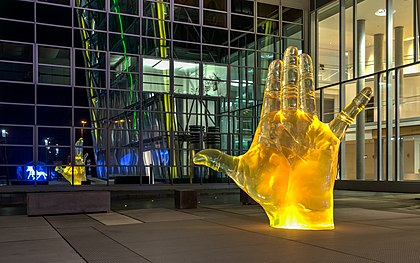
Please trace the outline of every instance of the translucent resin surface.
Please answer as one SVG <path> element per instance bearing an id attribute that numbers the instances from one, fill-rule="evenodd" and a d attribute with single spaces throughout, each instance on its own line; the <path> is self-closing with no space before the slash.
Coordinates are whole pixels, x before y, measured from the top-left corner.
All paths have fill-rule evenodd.
<path id="1" fill-rule="evenodd" d="M 285 52 L 283 61 L 279 60 L 272 62 L 269 68 L 260 122 L 254 136 L 252 145 L 245 154 L 237 157 L 225 154 L 215 149 L 207 149 L 200 152 L 193 158 L 196 164 L 205 165 L 215 170 L 224 172 L 235 181 L 237 185 L 263 207 L 269 219 L 271 226 L 277 228 L 325 230 L 334 228 L 333 211 L 333 193 L 334 183 L 337 173 L 337 164 L 340 141 L 343 137 L 348 126 L 363 109 L 370 99 L 372 92 L 370 88 L 364 88 L 348 106 L 332 121 L 328 124 L 322 123 L 316 115 L 315 100 L 315 94 L 313 83 L 312 61 L 307 54 L 298 55 L 297 48 L 289 47 Z"/>
<path id="2" fill-rule="evenodd" d="M 75 158 L 74 167 L 70 164 L 67 166 L 58 166 L 54 169 L 59 173 L 62 174 L 65 179 L 72 184 L 77 185 L 81 185 L 82 181 L 86 181 L 86 174 L 85 163 L 87 156 L 87 152 L 84 156 L 83 153 L 83 140 L 81 137 L 75 144 Z M 74 176 L 74 181 L 73 179 Z"/>

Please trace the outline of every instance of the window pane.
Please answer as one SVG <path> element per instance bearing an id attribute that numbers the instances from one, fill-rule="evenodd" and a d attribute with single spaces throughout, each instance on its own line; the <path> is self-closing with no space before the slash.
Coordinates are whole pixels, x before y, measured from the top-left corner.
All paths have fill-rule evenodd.
<path id="1" fill-rule="evenodd" d="M 23 23 L 11 21 L 0 20 L 0 39 L 5 40 L 20 41 L 32 43 L 34 42 L 34 25 L 29 23 Z M 26 32 L 23 35 L 22 32 Z"/>
<path id="2" fill-rule="evenodd" d="M 231 3 L 231 8 L 233 13 L 237 13 L 242 14 L 254 16 L 254 1 L 244 0 L 232 0 Z"/>
<path id="3" fill-rule="evenodd" d="M 184 42 L 178 42 L 174 41 L 173 45 L 174 51 L 174 58 L 183 59 L 187 59 L 193 61 L 198 61 L 201 59 L 200 56 L 200 51 L 201 49 L 199 44 L 188 43 Z"/>
<path id="4" fill-rule="evenodd" d="M 0 42 L 0 60 L 18 61 L 21 62 L 32 62 L 33 58 L 32 45 L 18 44 L 12 43 Z"/>
<path id="5" fill-rule="evenodd" d="M 176 4 L 179 4 L 193 6 L 198 7 L 199 5 L 199 0 L 174 0 L 175 5 Z"/>
<path id="6" fill-rule="evenodd" d="M 190 8 L 179 6 L 175 6 L 174 9 L 174 20 L 177 21 L 192 23 L 197 24 L 199 23 L 199 10 L 194 8 Z"/>
<path id="7" fill-rule="evenodd" d="M 247 31 L 254 31 L 254 21 L 253 17 L 243 16 L 235 15 L 231 15 L 232 30 L 233 29 Z"/>
<path id="8" fill-rule="evenodd" d="M 303 26 L 301 25 L 292 24 L 288 23 L 283 23 L 282 33 L 284 37 L 288 37 L 292 38 L 301 39 L 303 38 Z"/>
<path id="9" fill-rule="evenodd" d="M 203 0 L 204 8 L 218 10 L 226 11 L 226 0 Z"/>
<path id="10" fill-rule="evenodd" d="M 0 1 L 0 17 L 18 20 L 30 21 L 34 21 L 34 3 L 22 1 L 18 1 L 14 0 L 13 1 L 7 0 L 4 0 Z"/>
<path id="11" fill-rule="evenodd" d="M 208 64 L 204 64 L 203 67 L 203 76 L 205 79 L 216 80 L 227 80 L 227 66 L 216 65 Z"/>
<path id="12" fill-rule="evenodd" d="M 177 78 L 175 78 L 174 83 L 174 93 L 189 94 L 194 95 L 198 95 L 199 93 L 199 80 L 197 79 Z"/>
<path id="13" fill-rule="evenodd" d="M 258 3 L 257 7 L 257 11 L 258 17 L 262 17 L 266 18 L 277 19 L 279 18 L 279 6 L 275 5 L 266 4 L 262 3 Z"/>
<path id="14" fill-rule="evenodd" d="M 199 78 L 199 63 L 189 62 L 185 61 L 174 61 L 174 76 L 179 77 Z"/>
<path id="15" fill-rule="evenodd" d="M 279 35 L 279 24 L 277 21 L 267 20 L 258 19 L 257 29 L 258 33 L 275 35 Z"/>
<path id="16" fill-rule="evenodd" d="M 215 12 L 204 10 L 204 22 L 203 20 L 204 25 L 207 25 L 221 27 L 226 27 L 226 17 L 227 17 L 226 13 Z"/>
<path id="17" fill-rule="evenodd" d="M 158 76 L 154 75 L 144 75 L 143 78 L 143 91 L 158 92 L 169 92 L 170 88 L 169 83 L 170 85 L 170 82 L 169 77 Z"/>
<path id="18" fill-rule="evenodd" d="M 203 43 L 219 45 L 228 45 L 228 31 L 226 30 L 211 28 L 203 27 L 202 30 L 203 37 L 202 38 Z"/>
<path id="19" fill-rule="evenodd" d="M 68 49 L 53 48 L 49 47 L 44 47 L 40 46 L 38 50 L 38 60 L 39 64 L 59 65 L 70 66 L 70 50 Z"/>
<path id="20" fill-rule="evenodd" d="M 118 13 L 137 14 L 138 14 L 138 1 L 134 0 L 119 1 L 117 0 L 110 0 L 110 10 L 113 12 Z"/>
<path id="21" fill-rule="evenodd" d="M 11 63 L 0 62 L 0 80 L 20 81 L 27 82 L 32 82 L 33 80 L 33 69 L 32 71 L 33 66 L 32 65 Z"/>
<path id="22" fill-rule="evenodd" d="M 174 23 L 174 29 L 173 27 L 174 35 L 174 39 L 187 41 L 192 42 L 200 42 L 200 29 L 198 26 L 188 25 L 178 23 Z"/>
<path id="23" fill-rule="evenodd" d="M 143 15 L 145 16 L 160 19 L 165 20 L 170 18 L 170 11 L 169 4 L 165 4 L 160 1 L 156 2 L 152 2 L 145 0 L 143 10 L 144 8 Z"/>
<path id="24" fill-rule="evenodd" d="M 53 5 L 37 4 L 37 17 L 36 15 L 37 22 L 55 25 L 72 26 L 72 9 L 68 7 L 54 6 Z"/>
<path id="25" fill-rule="evenodd" d="M 41 83 L 60 84 L 65 85 L 69 85 L 70 83 L 70 69 L 68 68 L 60 67 L 40 66 L 38 67 L 39 73 L 39 82 Z"/>
<path id="26" fill-rule="evenodd" d="M 282 17 L 283 21 L 298 23 L 302 24 L 303 22 L 302 17 L 303 19 L 303 10 L 286 7 L 283 7 L 282 13 Z"/>

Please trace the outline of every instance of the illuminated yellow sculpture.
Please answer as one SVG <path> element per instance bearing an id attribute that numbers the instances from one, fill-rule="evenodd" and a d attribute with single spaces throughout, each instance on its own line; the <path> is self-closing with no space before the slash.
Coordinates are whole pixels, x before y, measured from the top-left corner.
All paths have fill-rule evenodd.
<path id="1" fill-rule="evenodd" d="M 74 170 L 71 164 L 69 164 L 69 166 L 60 167 L 62 166 L 58 166 L 54 169 L 59 173 L 62 174 L 64 178 L 72 184 L 72 176 L 74 176 L 74 185 L 81 185 L 81 182 L 86 180 L 85 162 L 88 155 L 87 152 L 83 157 L 83 138 L 80 138 L 75 144 L 75 157 Z"/>
<path id="2" fill-rule="evenodd" d="M 264 97 L 260 122 L 250 149 L 243 155 L 237 157 L 228 155 L 214 149 L 207 149 L 200 152 L 194 157 L 194 163 L 201 165 L 205 165 L 215 170 L 226 173 L 242 189 L 263 207 L 270 221 L 270 226 L 276 228 L 321 230 L 334 229 L 333 212 L 333 190 L 337 169 L 338 154 L 340 141 L 358 113 L 363 109 L 373 95 L 370 88 L 364 88 L 348 106 L 332 121 L 328 124 L 321 123 L 316 114 L 315 97 L 312 62 L 310 56 L 306 54 L 299 55 L 296 47 L 290 47 L 285 51 L 283 61 L 279 60 L 274 61 L 270 64 Z"/>

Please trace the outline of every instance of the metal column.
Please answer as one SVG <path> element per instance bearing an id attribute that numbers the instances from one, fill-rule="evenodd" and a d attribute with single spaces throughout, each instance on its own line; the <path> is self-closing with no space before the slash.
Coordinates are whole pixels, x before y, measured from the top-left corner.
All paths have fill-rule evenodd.
<path id="1" fill-rule="evenodd" d="M 382 99 L 384 96 L 382 86 L 382 73 L 375 75 L 374 80 L 374 84 L 375 92 L 374 90 L 375 97 L 375 101 L 377 109 L 377 139 L 375 153 L 375 171 L 376 177 L 378 181 L 384 180 L 383 165 L 383 147 L 382 124 Z M 384 54 L 383 50 L 384 44 L 384 34 L 374 34 L 374 72 L 379 72 L 384 70 Z"/>
<path id="2" fill-rule="evenodd" d="M 402 148 L 401 145 L 403 142 L 400 136 L 400 103 L 403 96 L 403 80 L 404 82 L 403 69 L 401 68 L 396 70 L 396 74 L 395 77 L 396 81 L 395 94 L 395 117 L 394 115 L 395 123 L 395 176 L 396 180 L 401 180 L 401 178 L 403 167 L 403 161 L 401 158 L 401 152 Z M 395 40 L 394 38 L 395 47 L 395 66 L 397 67 L 403 65 L 404 47 L 403 48 L 404 36 L 404 26 L 399 26 L 394 28 Z"/>
<path id="3" fill-rule="evenodd" d="M 365 152 L 365 120 L 364 109 L 358 116 L 356 120 L 356 180 L 363 180 L 365 176 L 365 158 L 364 160 Z M 365 72 L 365 20 L 361 19 L 357 21 L 357 43 L 358 47 L 357 52 L 357 65 L 358 63 L 357 77 L 364 76 Z M 357 80 L 356 91 L 358 94 L 365 86 L 365 81 L 366 80 L 362 79 Z"/>

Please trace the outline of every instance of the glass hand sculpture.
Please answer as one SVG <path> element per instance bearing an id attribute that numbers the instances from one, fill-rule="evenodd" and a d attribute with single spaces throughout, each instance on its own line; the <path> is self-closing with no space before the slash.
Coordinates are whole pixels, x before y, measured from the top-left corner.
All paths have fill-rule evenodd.
<path id="1" fill-rule="evenodd" d="M 57 166 L 54 170 L 61 174 L 62 174 L 65 179 L 72 184 L 72 176 L 74 176 L 74 185 L 81 185 L 81 181 L 86 181 L 86 176 L 85 165 L 86 159 L 88 155 L 87 152 L 83 157 L 83 138 L 80 138 L 75 144 L 75 157 L 74 170 L 71 164 L 68 166 L 60 167 L 62 166 Z"/>
<path id="2" fill-rule="evenodd" d="M 298 49 L 294 47 L 288 47 L 284 54 L 284 59 L 274 61 L 270 64 L 264 96 L 260 121 L 250 148 L 245 154 L 237 157 L 228 155 L 214 149 L 202 150 L 194 156 L 194 164 L 205 165 L 215 170 L 226 173 L 242 189 L 263 207 L 270 221 L 270 226 L 277 228 L 325 230 L 334 228 L 333 213 L 333 190 L 337 169 L 338 154 L 340 141 L 344 136 L 346 130 L 356 116 L 365 106 L 373 95 L 370 88 L 363 89 L 355 98 L 334 120 L 327 124 L 320 122 L 316 115 L 315 97 L 312 62 L 310 56 L 306 54 L 298 55 Z"/>

